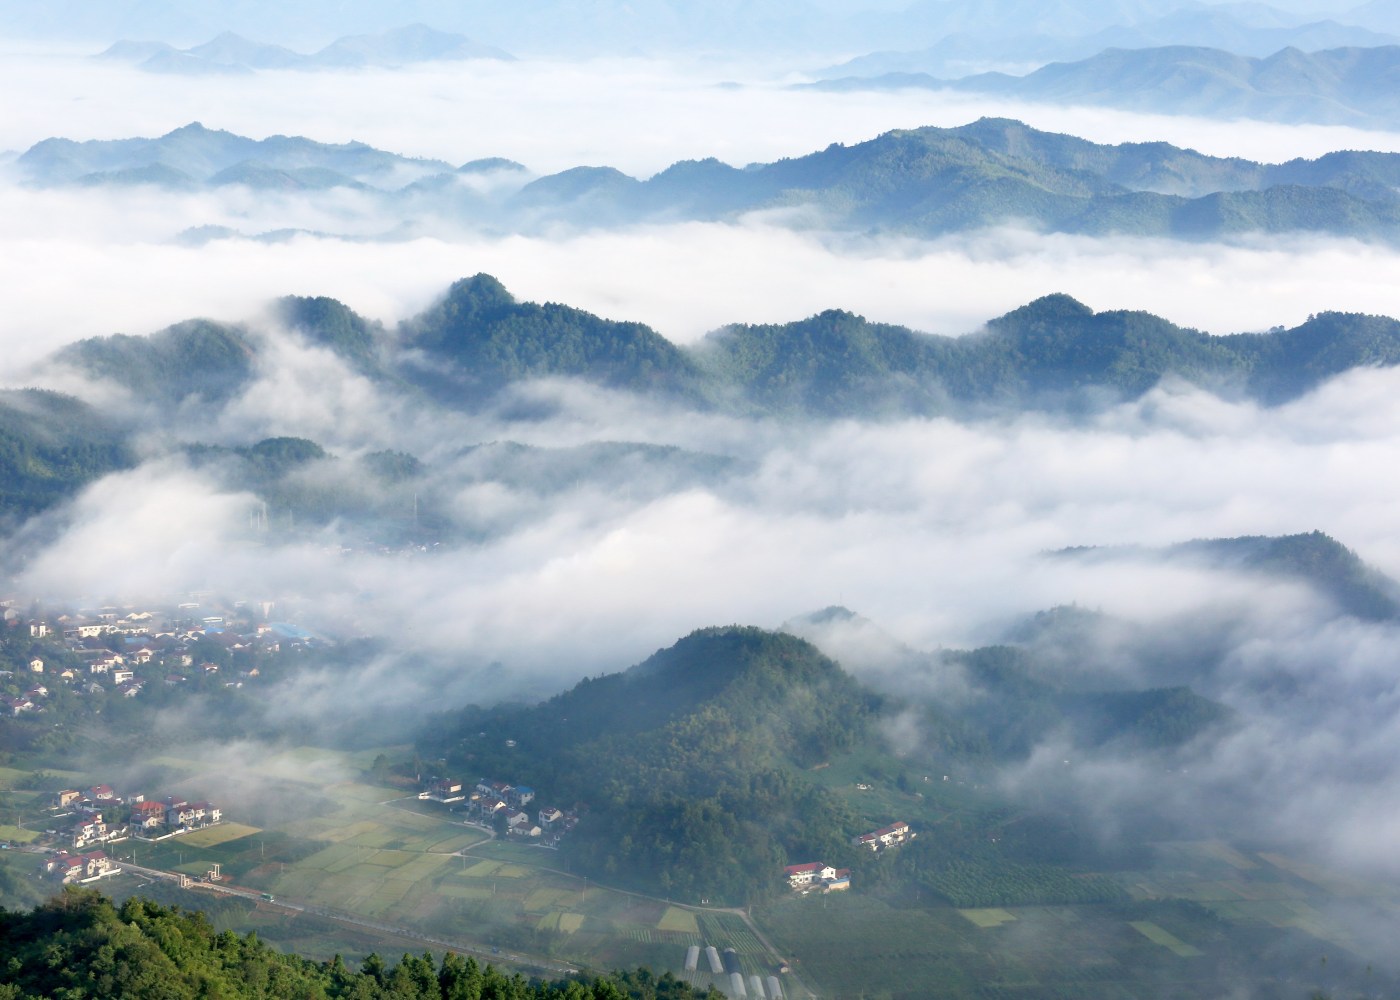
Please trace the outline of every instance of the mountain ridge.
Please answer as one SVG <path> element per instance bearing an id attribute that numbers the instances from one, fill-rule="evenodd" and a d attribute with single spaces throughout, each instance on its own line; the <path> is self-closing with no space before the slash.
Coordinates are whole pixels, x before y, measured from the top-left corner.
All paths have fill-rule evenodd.
<path id="1" fill-rule="evenodd" d="M 368 219 L 390 212 L 409 230 L 450 220 L 492 231 L 539 232 L 562 226 L 586 229 L 656 221 L 740 221 L 749 212 L 803 207 L 825 228 L 929 237 L 1001 225 L 1089 235 L 1136 235 L 1192 240 L 1229 240 L 1248 234 L 1307 232 L 1389 241 L 1400 241 L 1400 154 L 1348 150 L 1276 164 L 1209 156 L 1161 142 L 1108 145 L 1035 129 L 1011 119 L 985 118 L 959 127 L 894 130 L 849 146 L 837 143 L 807 155 L 736 167 L 713 158 L 678 162 L 644 180 L 610 167 L 577 167 L 539 178 L 506 159 L 476 159 L 456 169 L 443 161 L 392 154 L 355 141 L 331 145 L 300 137 L 272 136 L 259 141 L 192 123 L 158 137 L 82 142 L 53 137 L 32 145 L 13 164 L 25 182 L 38 186 L 151 183 L 176 189 L 237 183 L 257 189 L 314 192 L 339 186 L 364 193 Z M 493 179 L 485 187 L 463 181 L 469 174 Z"/>
<path id="2" fill-rule="evenodd" d="M 1148 49 L 1110 48 L 1079 61 L 1051 63 L 1020 77 L 996 72 L 945 80 L 915 71 L 867 77 L 844 77 L 808 85 L 818 89 L 836 91 L 871 89 L 944 89 L 1032 100 L 1095 104 L 1156 113 L 1200 115 L 1215 118 L 1239 118 L 1391 129 L 1400 128 L 1400 104 L 1395 83 L 1400 77 L 1400 45 L 1345 47 L 1307 53 L 1289 46 L 1260 59 L 1202 45 L 1172 45 Z"/>

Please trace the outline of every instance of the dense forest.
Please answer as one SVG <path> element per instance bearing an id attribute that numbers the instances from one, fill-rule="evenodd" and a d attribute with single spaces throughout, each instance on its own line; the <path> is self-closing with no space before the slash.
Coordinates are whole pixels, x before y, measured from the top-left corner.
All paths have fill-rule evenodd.
<path id="1" fill-rule="evenodd" d="M 887 862 L 852 846 L 851 837 L 898 817 L 865 817 L 813 776 L 833 758 L 859 753 L 917 807 L 912 769 L 1015 760 L 1054 733 L 1067 729 L 1085 748 L 1112 745 L 1123 753 L 1165 753 L 1206 735 L 1231 717 L 1224 707 L 1185 688 L 1134 691 L 1069 689 L 1040 673 L 1031 653 L 1014 646 L 910 656 L 910 673 L 958 671 L 966 676 L 968 695 L 956 702 L 940 699 L 911 702 L 878 694 L 857 682 L 803 638 L 751 628 L 728 627 L 699 631 L 625 672 L 590 678 L 538 706 L 464 710 L 434 719 L 420 748 L 424 758 L 441 758 L 449 772 L 473 781 L 483 777 L 528 784 L 563 806 L 581 806 L 585 818 L 561 847 L 573 868 L 605 881 L 683 899 L 750 900 L 779 892 L 782 866 L 816 858 L 855 868 L 870 880 L 954 878 L 949 867 L 985 853 L 988 833 L 1006 820 L 994 811 L 970 822 L 966 843 L 940 834 L 938 851 L 910 850 L 908 862 Z M 1103 884 L 1070 879 L 1072 852 L 1052 850 L 1050 838 L 996 850 L 987 864 L 1028 864 L 1021 893 L 1052 901 L 1076 885 L 1094 896 L 1108 891 Z M 907 762 L 890 756 L 880 727 L 909 710 L 918 717 L 919 749 Z M 1022 817 L 1027 830 L 1042 823 Z"/>
<path id="2" fill-rule="evenodd" d="M 436 962 L 431 955 L 406 955 L 392 964 L 373 953 L 354 971 L 338 957 L 322 964 L 272 950 L 253 934 L 217 933 L 206 916 L 132 897 L 118 908 L 96 891 L 70 888 L 28 913 L 0 912 L 0 1000 L 77 1000 L 100 997 L 115 1000 L 184 1000 L 195 997 L 325 1000 L 623 1000 L 684 1000 L 705 995 L 667 974 L 658 978 L 645 970 L 554 983 L 530 982 L 449 952 Z"/>
<path id="3" fill-rule="evenodd" d="M 23 519 L 47 509 L 105 474 L 132 466 L 136 457 L 119 426 L 115 426 L 93 408 L 74 398 L 56 393 L 32 389 L 0 391 L 0 529 L 10 529 Z"/>
<path id="4" fill-rule="evenodd" d="M 775 888 L 788 855 L 848 855 L 847 839 L 859 831 L 859 820 L 829 793 L 800 777 L 801 771 L 871 739 L 868 727 L 881 702 L 803 639 L 753 628 L 729 627 L 699 631 L 626 672 L 590 679 L 534 708 L 471 709 L 436 721 L 424 749 L 446 754 L 448 766 L 473 777 L 496 775 L 544 789 L 564 803 L 586 802 L 589 818 L 570 839 L 567 850 L 572 863 L 612 882 L 662 890 L 683 898 L 743 899 Z"/>

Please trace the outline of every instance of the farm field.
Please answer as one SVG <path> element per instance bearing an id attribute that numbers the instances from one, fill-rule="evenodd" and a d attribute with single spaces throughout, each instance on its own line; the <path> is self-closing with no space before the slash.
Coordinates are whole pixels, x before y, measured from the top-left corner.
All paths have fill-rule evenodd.
<path id="1" fill-rule="evenodd" d="M 1153 870 L 1113 875 L 1134 897 L 1130 902 L 958 909 L 934 905 L 890 891 L 787 898 L 755 911 L 755 920 L 813 987 L 825 995 L 886 994 L 894 998 L 928 995 L 928 982 L 942 984 L 937 996 L 1123 998 L 1192 997 L 1224 979 L 1244 984 L 1299 978 L 1324 963 L 1341 982 L 1366 982 L 1367 963 L 1359 946 L 1367 929 L 1400 915 L 1395 898 L 1299 860 L 1215 842 L 1159 844 Z"/>
<path id="2" fill-rule="evenodd" d="M 227 883 L 272 895 L 276 899 L 359 917 L 448 940 L 599 970 L 644 965 L 682 975 L 686 950 L 693 943 L 735 948 L 747 973 L 773 972 L 763 948 L 740 918 L 728 914 L 702 915 L 658 901 L 607 889 L 563 871 L 558 851 L 493 840 L 482 829 L 465 826 L 443 807 L 406 797 L 404 789 L 378 785 L 362 776 L 377 753 L 346 754 L 305 747 L 256 762 L 255 792 L 221 786 L 220 767 L 174 751 L 145 763 L 173 780 L 165 787 L 179 794 L 198 794 L 223 804 L 229 822 L 155 843 L 132 840 L 112 846 L 116 858 L 204 879 L 216 863 Z M 403 941 L 266 904 L 227 900 L 217 909 L 226 925 L 314 956 L 355 955 L 401 947 Z M 218 896 L 154 884 L 141 890 L 172 894 L 171 902 L 208 908 Z M 126 875 L 102 886 L 115 896 L 134 892 L 138 879 Z"/>
<path id="3" fill-rule="evenodd" d="M 689 945 L 734 948 L 745 976 L 775 974 L 771 954 L 738 913 L 693 909 L 603 887 L 567 872 L 567 855 L 527 844 L 494 840 L 441 807 L 365 776 L 374 752 L 347 754 L 304 748 L 258 761 L 256 782 L 224 787 L 219 766 L 176 752 L 145 763 L 176 793 L 206 796 L 223 804 L 230 822 L 158 843 L 127 841 L 109 850 L 120 859 L 203 878 L 216 863 L 232 884 L 275 896 L 275 901 L 234 900 L 123 875 L 101 887 L 117 897 L 139 891 L 210 911 L 216 924 L 318 957 L 422 949 L 414 938 L 289 910 L 283 903 L 297 903 L 479 948 L 596 970 L 643 965 L 679 976 L 698 987 L 727 987 L 727 976 L 714 976 L 703 957 L 693 973 L 683 970 Z M 1243 983 L 1295 970 L 1269 968 L 1250 956 L 1293 953 L 1343 969 L 1353 962 L 1368 921 L 1400 914 L 1396 898 L 1298 858 L 1216 841 L 1158 844 L 1150 869 L 1109 875 L 1125 897 L 1070 905 L 955 907 L 893 888 L 775 900 L 752 913 L 757 927 L 795 967 L 784 981 L 790 995 L 802 996 L 801 982 L 825 996 L 880 994 L 894 998 L 928 996 L 931 982 L 942 996 L 1115 998 L 1193 996 L 1221 976 Z M 883 760 L 849 757 L 814 772 L 873 819 L 907 818 L 930 827 L 972 805 L 969 792 L 951 782 L 920 799 L 877 775 Z M 0 839 L 23 840 L 47 807 L 48 792 L 0 789 L 0 797 L 26 821 L 0 825 Z M 50 889 L 33 878 L 36 856 L 15 851 L 0 863 L 30 896 Z M 30 771 L 0 768 L 0 785 L 34 784 Z M 80 785 L 103 776 L 46 773 L 46 781 Z"/>

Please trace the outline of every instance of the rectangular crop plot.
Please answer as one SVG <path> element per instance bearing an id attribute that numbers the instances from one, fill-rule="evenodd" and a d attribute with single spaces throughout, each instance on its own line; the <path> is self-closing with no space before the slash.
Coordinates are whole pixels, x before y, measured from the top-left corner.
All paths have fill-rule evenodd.
<path id="1" fill-rule="evenodd" d="M 439 895 L 457 899 L 480 900 L 491 898 L 492 892 L 489 888 L 477 886 L 464 886 L 449 882 L 437 884 L 433 891 Z"/>
<path id="2" fill-rule="evenodd" d="M 12 825 L 0 825 L 0 839 L 14 842 L 28 844 L 40 837 L 38 832 L 20 828 Z"/>
<path id="3" fill-rule="evenodd" d="M 223 823 L 184 835 L 181 839 L 182 843 L 198 847 L 212 847 L 235 841 L 262 831 L 258 828 L 236 823 Z"/>
<path id="4" fill-rule="evenodd" d="M 1224 842 L 1215 841 L 1200 843 L 1197 848 L 1200 852 L 1208 856 L 1224 862 L 1238 870 L 1252 870 L 1260 867 L 1257 863 Z"/>
<path id="5" fill-rule="evenodd" d="M 699 935 L 699 929 L 694 913 L 674 907 L 668 907 L 657 925 L 657 930 L 684 933 Z"/>
<path id="6" fill-rule="evenodd" d="M 557 931 L 568 934 L 572 934 L 578 931 L 583 925 L 586 919 L 584 915 L 566 912 L 559 912 L 545 915 L 539 919 L 536 925 L 537 929 L 547 931 Z"/>
<path id="7" fill-rule="evenodd" d="M 462 873 L 468 877 L 477 878 L 482 878 L 491 876 L 497 873 L 504 866 L 502 862 L 497 861 L 483 860 L 475 864 Z"/>
<path id="8" fill-rule="evenodd" d="M 979 928 L 995 928 L 1014 921 L 1018 918 L 1004 909 L 994 908 L 959 909 L 958 911 L 961 915 Z"/>
<path id="9" fill-rule="evenodd" d="M 533 890 L 524 900 L 523 907 L 527 912 L 541 912 L 553 909 L 562 905 L 577 902 L 579 895 L 577 891 L 544 888 Z"/>
<path id="10" fill-rule="evenodd" d="M 1129 925 L 1154 943 L 1166 948 L 1180 957 L 1186 958 L 1197 957 L 1203 954 L 1200 950 L 1181 941 L 1169 932 L 1154 923 L 1146 921 L 1132 921 Z"/>

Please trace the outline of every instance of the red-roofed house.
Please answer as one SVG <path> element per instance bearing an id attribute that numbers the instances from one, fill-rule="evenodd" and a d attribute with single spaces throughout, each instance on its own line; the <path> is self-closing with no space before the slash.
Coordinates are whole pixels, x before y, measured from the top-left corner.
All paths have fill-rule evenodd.
<path id="1" fill-rule="evenodd" d="M 796 889 L 808 886 L 817 881 L 825 881 L 836 876 L 836 869 L 822 862 L 812 862 L 789 866 L 785 868 L 784 872 L 791 888 Z"/>
<path id="2" fill-rule="evenodd" d="M 134 804 L 132 811 L 132 821 L 140 830 L 148 830 L 164 825 L 166 809 L 161 802 L 148 802 L 144 801 Z"/>

